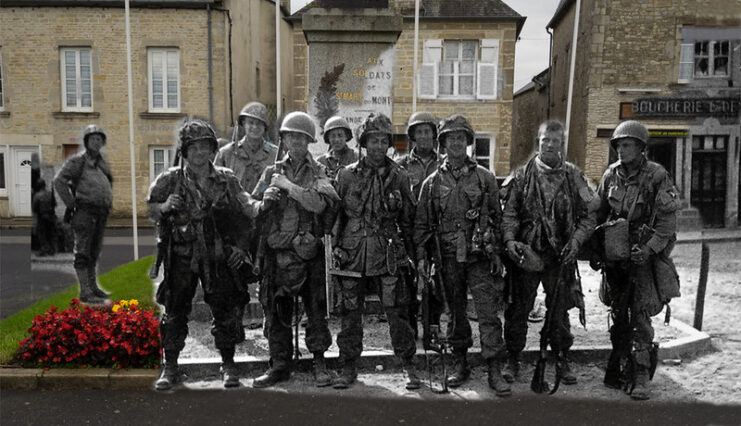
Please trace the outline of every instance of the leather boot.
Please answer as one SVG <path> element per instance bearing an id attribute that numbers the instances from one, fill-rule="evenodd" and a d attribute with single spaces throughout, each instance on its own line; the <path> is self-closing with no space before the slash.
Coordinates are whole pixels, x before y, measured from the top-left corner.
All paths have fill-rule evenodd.
<path id="1" fill-rule="evenodd" d="M 410 361 L 405 363 L 403 367 L 403 373 L 405 377 L 406 381 L 405 386 L 407 390 L 415 390 L 421 388 L 421 381 L 417 373 L 414 363 Z"/>
<path id="2" fill-rule="evenodd" d="M 234 361 L 234 355 L 235 351 L 232 347 L 231 349 L 221 349 L 222 363 L 220 370 L 223 384 L 225 388 L 230 388 L 239 386 L 239 371 Z"/>
<path id="3" fill-rule="evenodd" d="M 346 389 L 356 381 L 357 377 L 357 370 L 354 362 L 346 362 L 339 376 L 335 378 L 332 384 L 334 389 Z"/>
<path id="4" fill-rule="evenodd" d="M 181 382 L 181 375 L 177 361 L 180 352 L 169 351 L 165 351 L 165 362 L 160 376 L 155 383 L 155 390 L 168 390 Z"/>
<path id="5" fill-rule="evenodd" d="M 105 299 L 109 298 L 110 294 L 102 289 L 98 284 L 97 279 L 96 268 L 93 266 L 88 268 L 88 275 L 91 288 L 94 295 L 100 298 Z"/>
<path id="6" fill-rule="evenodd" d="M 313 370 L 315 381 L 315 387 L 324 387 L 328 386 L 332 384 L 332 378 L 326 366 L 324 355 L 321 351 L 314 353 L 313 366 L 314 370 Z"/>
<path id="7" fill-rule="evenodd" d="M 561 370 L 561 381 L 566 385 L 573 385 L 577 383 L 577 379 L 575 375 L 571 369 L 569 363 L 568 354 L 567 350 L 562 351 L 562 355 L 557 358 L 558 366 Z"/>
<path id="8" fill-rule="evenodd" d="M 461 386 L 470 376 L 471 371 L 467 363 L 467 351 L 465 350 L 463 351 L 458 351 L 454 352 L 455 362 L 454 372 L 448 378 L 448 386 L 454 388 Z"/>
<path id="9" fill-rule="evenodd" d="M 507 383 L 513 383 L 519 376 L 521 366 L 519 358 L 519 353 L 515 354 L 511 354 L 508 359 L 502 371 L 502 376 Z"/>
<path id="10" fill-rule="evenodd" d="M 286 381 L 290 379 L 290 369 L 286 363 L 277 363 L 271 360 L 271 366 L 264 374 L 254 379 L 253 384 L 253 388 L 261 388 L 270 387 L 280 382 Z"/>
<path id="11" fill-rule="evenodd" d="M 636 366 L 635 381 L 635 386 L 630 395 L 632 399 L 637 400 L 646 400 L 650 399 L 651 395 L 649 384 L 649 375 L 648 368 L 643 366 L 638 365 Z"/>
<path id="12" fill-rule="evenodd" d="M 493 389 L 498 397 L 510 396 L 512 393 L 509 383 L 502 377 L 500 360 L 492 358 L 488 360 L 488 384 L 491 389 Z"/>
<path id="13" fill-rule="evenodd" d="M 95 295 L 92 290 L 87 268 L 76 268 L 76 273 L 78 277 L 79 281 L 80 290 L 79 297 L 81 302 L 87 304 L 91 305 L 95 305 L 102 304 L 106 302 L 106 298 L 101 298 Z"/>

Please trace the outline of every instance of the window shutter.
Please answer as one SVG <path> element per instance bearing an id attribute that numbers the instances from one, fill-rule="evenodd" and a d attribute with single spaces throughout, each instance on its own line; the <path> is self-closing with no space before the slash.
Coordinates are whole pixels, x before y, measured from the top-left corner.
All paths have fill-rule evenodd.
<path id="1" fill-rule="evenodd" d="M 498 91 L 497 84 L 498 75 L 497 74 L 499 50 L 499 39 L 481 39 L 481 60 L 477 65 L 477 70 L 476 93 L 477 99 L 496 99 Z"/>
<path id="2" fill-rule="evenodd" d="M 694 71 L 694 43 L 682 43 L 680 49 L 679 70 L 678 83 L 686 83 L 691 81 L 693 77 Z"/>
<path id="3" fill-rule="evenodd" d="M 435 99 L 438 94 L 438 64 L 441 58 L 442 52 L 442 39 L 429 39 L 424 41 L 423 56 L 423 62 L 419 69 L 417 77 L 418 96 L 423 99 Z"/>

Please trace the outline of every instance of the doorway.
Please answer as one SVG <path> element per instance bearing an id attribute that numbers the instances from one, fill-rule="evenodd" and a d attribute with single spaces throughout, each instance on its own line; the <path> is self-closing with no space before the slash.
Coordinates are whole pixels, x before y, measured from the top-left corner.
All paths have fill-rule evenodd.
<path id="1" fill-rule="evenodd" d="M 32 216 L 31 201 L 32 193 L 31 189 L 32 173 L 32 154 L 40 152 L 37 147 L 12 147 L 11 162 L 10 168 L 13 179 L 11 191 L 11 200 L 13 211 L 13 215 L 17 217 L 28 217 Z"/>
<path id="2" fill-rule="evenodd" d="M 712 228 L 724 227 L 726 196 L 727 168 L 727 153 L 728 135 L 699 135 L 693 137 L 692 153 L 691 204 L 698 209 L 703 222 L 703 227 Z"/>

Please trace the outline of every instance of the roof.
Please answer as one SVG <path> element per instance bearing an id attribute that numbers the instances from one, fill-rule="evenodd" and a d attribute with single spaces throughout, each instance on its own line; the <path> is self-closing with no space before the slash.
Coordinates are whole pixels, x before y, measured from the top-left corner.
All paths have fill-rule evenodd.
<path id="1" fill-rule="evenodd" d="M 554 28 L 555 25 L 557 25 L 569 9 L 571 5 L 576 1 L 574 0 L 560 0 L 555 12 L 553 16 L 549 22 L 546 26 L 546 28 Z"/>
<path id="2" fill-rule="evenodd" d="M 526 18 L 522 16 L 501 0 L 420 0 L 420 19 L 480 19 L 513 20 L 517 21 L 517 35 L 519 35 Z M 306 5 L 291 16 L 292 19 L 297 19 L 312 8 L 321 7 L 321 0 L 314 0 Z M 414 7 L 408 7 L 400 10 L 402 15 L 409 16 L 414 16 Z M 389 0 L 389 7 L 393 7 L 395 0 Z"/>
<path id="3" fill-rule="evenodd" d="M 531 79 L 526 85 L 522 87 L 513 94 L 513 97 L 516 97 L 534 89 L 537 82 L 537 88 L 539 92 L 546 86 L 547 82 L 542 81 L 543 77 L 546 77 L 550 70 L 550 66 L 531 78 Z"/>
<path id="4" fill-rule="evenodd" d="M 1 0 L 0 5 L 3 7 L 40 7 L 118 7 L 122 8 L 125 7 L 125 2 L 121 0 Z M 131 0 L 129 4 L 133 7 L 153 7 L 176 8 L 204 8 L 208 5 L 213 5 L 220 2 L 220 0 Z"/>

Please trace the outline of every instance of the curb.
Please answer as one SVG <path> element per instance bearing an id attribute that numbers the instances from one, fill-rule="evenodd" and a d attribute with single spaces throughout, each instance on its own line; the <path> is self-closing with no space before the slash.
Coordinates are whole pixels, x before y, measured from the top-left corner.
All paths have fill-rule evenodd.
<path id="1" fill-rule="evenodd" d="M 48 370 L 5 367 L 0 369 L 0 390 L 38 390 L 103 389 L 152 389 L 153 383 L 159 375 L 158 369 L 52 369 Z M 687 336 L 661 344 L 659 352 L 659 359 L 688 359 L 713 350 L 710 336 L 674 318 L 672 324 Z M 220 358 L 193 358 L 180 360 L 180 364 L 184 372 L 191 378 L 204 379 L 219 376 Z M 359 361 L 359 369 L 369 371 L 398 369 L 400 365 L 392 351 L 364 351 Z M 569 351 L 573 361 L 582 362 L 597 362 L 607 360 L 611 348 L 608 344 L 599 346 L 575 346 Z M 264 372 L 268 367 L 268 359 L 248 356 L 243 356 L 235 359 L 242 375 L 249 376 Z M 295 362 L 293 368 L 298 371 L 312 371 L 312 357 L 305 352 L 302 358 Z M 340 368 L 337 351 L 325 353 L 328 368 L 335 369 Z M 534 362 L 540 354 L 538 349 L 526 349 L 522 354 L 522 362 Z M 479 350 L 469 351 L 469 361 L 472 366 L 484 365 L 484 361 Z M 418 349 L 415 360 L 418 365 L 425 365 L 426 358 L 424 352 Z"/>

